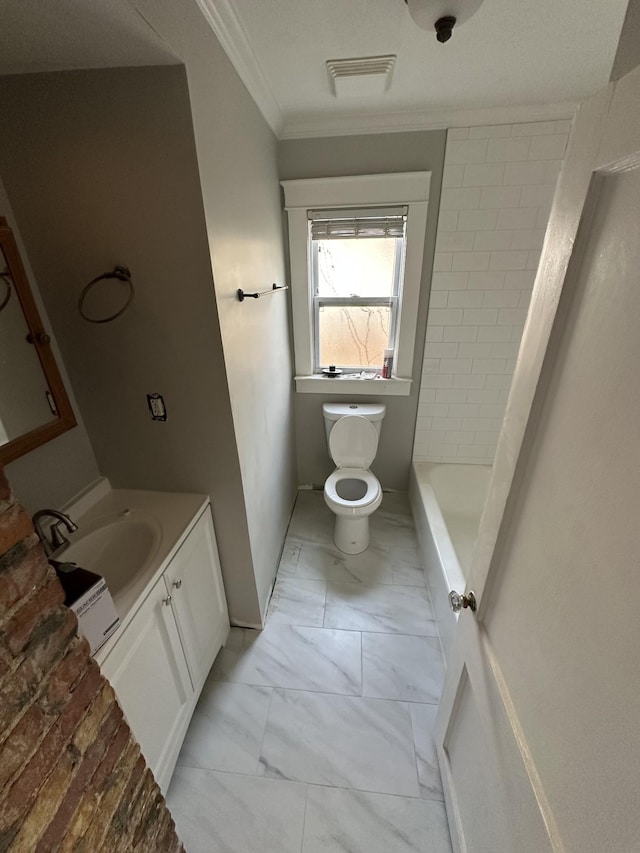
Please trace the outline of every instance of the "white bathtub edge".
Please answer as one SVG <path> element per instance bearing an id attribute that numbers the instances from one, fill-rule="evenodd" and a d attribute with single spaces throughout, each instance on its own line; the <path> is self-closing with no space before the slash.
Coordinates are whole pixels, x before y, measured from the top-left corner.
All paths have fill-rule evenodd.
<path id="1" fill-rule="evenodd" d="M 429 485 L 419 483 L 414 463 L 410 469 L 409 498 L 424 565 L 425 576 L 431 599 L 444 658 L 446 664 L 456 628 L 458 616 L 451 611 L 448 601 L 448 593 L 452 589 L 462 592 L 465 587 L 464 576 L 456 556 L 433 491 Z M 440 532 L 445 531 L 438 542 L 432 532 L 427 515 L 428 511 L 434 518 L 434 524 Z"/>

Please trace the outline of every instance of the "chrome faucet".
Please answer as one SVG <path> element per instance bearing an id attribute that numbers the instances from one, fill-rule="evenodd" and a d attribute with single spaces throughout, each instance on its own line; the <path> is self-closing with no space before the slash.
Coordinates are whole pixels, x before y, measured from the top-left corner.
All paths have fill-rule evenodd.
<path id="1" fill-rule="evenodd" d="M 74 532 L 78 530 L 78 527 L 69 516 L 59 511 L 50 509 L 42 509 L 34 514 L 33 519 L 34 527 L 36 532 L 39 537 L 47 556 L 52 556 L 67 547 L 70 543 L 61 529 L 61 525 L 65 526 L 68 532 Z M 49 531 L 49 539 L 43 530 L 41 520 L 47 517 L 57 518 L 59 520 L 50 526 Z"/>

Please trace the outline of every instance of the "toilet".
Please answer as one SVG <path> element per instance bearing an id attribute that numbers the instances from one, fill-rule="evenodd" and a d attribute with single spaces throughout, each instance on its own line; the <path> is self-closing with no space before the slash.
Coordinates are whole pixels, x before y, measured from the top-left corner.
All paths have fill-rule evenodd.
<path id="1" fill-rule="evenodd" d="M 382 500 L 382 488 L 376 477 L 369 469 L 376 455 L 380 431 L 386 408 L 383 404 L 323 404 L 323 414 L 329 452 L 337 467 L 325 482 L 324 497 L 326 504 L 336 516 L 334 535 L 334 541 L 339 550 L 348 554 L 358 554 L 367 549 L 369 542 L 369 516 L 379 507 Z"/>

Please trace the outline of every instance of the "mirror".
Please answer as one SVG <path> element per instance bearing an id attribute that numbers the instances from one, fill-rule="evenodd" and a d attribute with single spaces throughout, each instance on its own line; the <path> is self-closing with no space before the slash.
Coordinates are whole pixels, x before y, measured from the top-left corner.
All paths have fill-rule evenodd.
<path id="1" fill-rule="evenodd" d="M 6 464 L 77 425 L 50 346 L 50 339 L 45 331 L 30 289 L 14 236 L 5 219 L 0 216 L 0 463 Z"/>

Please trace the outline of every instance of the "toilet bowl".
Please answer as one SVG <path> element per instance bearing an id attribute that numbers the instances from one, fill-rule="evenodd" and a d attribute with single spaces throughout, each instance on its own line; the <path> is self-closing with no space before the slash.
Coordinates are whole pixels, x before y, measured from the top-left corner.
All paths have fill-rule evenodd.
<path id="1" fill-rule="evenodd" d="M 345 405 L 325 404 L 323 408 L 330 455 L 338 467 L 326 480 L 324 488 L 324 498 L 327 505 L 336 516 L 333 541 L 342 552 L 355 555 L 367 549 L 369 542 L 369 516 L 379 507 L 382 500 L 382 488 L 376 477 L 369 469 L 377 450 L 380 427 L 386 408 L 382 405 L 368 405 L 349 404 Z"/>

